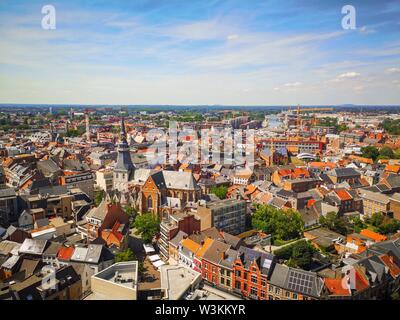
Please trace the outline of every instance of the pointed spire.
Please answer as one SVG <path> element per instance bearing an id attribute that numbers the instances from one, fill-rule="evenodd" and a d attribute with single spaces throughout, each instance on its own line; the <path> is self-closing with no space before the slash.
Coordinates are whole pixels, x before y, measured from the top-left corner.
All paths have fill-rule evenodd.
<path id="1" fill-rule="evenodd" d="M 124 121 L 124 117 L 121 117 L 120 131 L 121 139 L 124 138 L 126 138 L 126 133 Z"/>

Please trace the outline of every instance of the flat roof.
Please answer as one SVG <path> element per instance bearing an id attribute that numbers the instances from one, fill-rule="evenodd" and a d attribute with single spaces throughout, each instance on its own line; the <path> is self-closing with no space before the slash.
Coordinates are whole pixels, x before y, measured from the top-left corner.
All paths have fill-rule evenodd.
<path id="1" fill-rule="evenodd" d="M 169 300 L 178 300 L 195 284 L 201 282 L 201 274 L 193 270 L 183 266 L 176 266 L 164 265 L 160 267 L 161 279 L 161 288 L 166 290 L 167 298 Z"/>
<path id="2" fill-rule="evenodd" d="M 94 275 L 92 277 L 104 280 L 112 283 L 116 285 L 122 286 L 136 290 L 137 285 L 138 273 L 138 261 L 130 261 L 128 262 L 122 262 L 116 263 Z"/>

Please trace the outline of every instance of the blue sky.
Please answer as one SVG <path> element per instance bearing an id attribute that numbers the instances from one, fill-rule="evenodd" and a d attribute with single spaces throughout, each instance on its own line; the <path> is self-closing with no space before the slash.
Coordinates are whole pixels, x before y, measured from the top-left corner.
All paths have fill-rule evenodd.
<path id="1" fill-rule="evenodd" d="M 323 105 L 349 103 L 360 104 L 400 104 L 400 1 L 321 1 L 313 0 L 261 1 L 175 0 L 151 1 L 140 0 L 108 1 L 0 1 L 0 103 L 118 104 L 173 104 L 188 105 L 211 104 L 242 105 Z M 56 30 L 41 29 L 41 7 L 49 3 L 56 8 Z M 352 4 L 356 10 L 356 30 L 344 30 L 341 25 L 342 5 Z"/>

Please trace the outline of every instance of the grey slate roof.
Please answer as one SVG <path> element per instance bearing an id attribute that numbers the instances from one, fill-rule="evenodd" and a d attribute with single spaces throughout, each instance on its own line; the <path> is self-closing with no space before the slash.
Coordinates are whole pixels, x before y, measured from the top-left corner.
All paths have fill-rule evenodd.
<path id="1" fill-rule="evenodd" d="M 78 171 L 87 171 L 89 170 L 89 166 L 85 163 L 74 159 L 65 159 L 63 164 L 65 170 Z"/>
<path id="2" fill-rule="evenodd" d="M 178 247 L 179 244 L 182 239 L 186 236 L 189 236 L 186 233 L 181 230 L 179 230 L 175 237 L 168 242 L 172 244 L 176 247 Z"/>
<path id="3" fill-rule="evenodd" d="M 101 256 L 103 245 L 91 244 L 88 247 L 87 254 L 85 260 L 86 262 L 91 263 L 95 263 L 95 264 L 99 263 Z"/>
<path id="4" fill-rule="evenodd" d="M 136 184 L 144 184 L 152 172 L 152 170 L 150 169 L 141 168 L 133 170 L 129 179 L 131 181 L 135 183 Z"/>
<path id="5" fill-rule="evenodd" d="M 103 221 L 106 216 L 107 212 L 107 202 L 104 198 L 97 208 L 96 207 L 92 208 L 87 214 L 86 217 L 91 218 L 98 219 L 102 221 Z"/>
<path id="6" fill-rule="evenodd" d="M 273 254 L 262 252 L 245 247 L 241 246 L 238 251 L 239 257 L 246 269 L 249 269 L 255 260 L 260 268 L 262 274 L 269 276 L 271 273 L 275 265 L 275 258 Z"/>
<path id="7" fill-rule="evenodd" d="M 360 173 L 354 169 L 352 168 L 337 168 L 330 170 L 328 173 L 328 175 L 330 175 L 338 177 L 357 176 L 360 176 Z"/>
<path id="8" fill-rule="evenodd" d="M 18 263 L 19 262 L 21 257 L 13 255 L 4 262 L 1 266 L 3 268 L 9 269 L 9 270 L 14 268 Z"/>
<path id="9" fill-rule="evenodd" d="M 32 239 L 26 238 L 19 249 L 19 252 L 22 253 L 38 255 L 42 255 L 45 249 L 48 242 L 49 241 L 45 240 Z"/>
<path id="10" fill-rule="evenodd" d="M 400 187 L 400 175 L 392 174 L 386 178 L 386 180 L 391 187 L 392 188 L 396 188 Z"/>
<path id="11" fill-rule="evenodd" d="M 169 188 L 188 190 L 194 190 L 198 187 L 195 181 L 192 173 L 188 172 L 183 172 L 169 171 L 163 170 L 165 171 L 162 171 L 166 186 Z"/>
<path id="12" fill-rule="evenodd" d="M 324 283 L 322 279 L 318 277 L 316 273 L 294 268 L 287 267 L 286 265 L 276 264 L 272 273 L 269 283 L 278 287 L 307 296 L 318 297 L 320 296 L 323 288 Z"/>
<path id="13" fill-rule="evenodd" d="M 378 256 L 374 255 L 374 256 L 369 257 L 358 261 L 358 264 L 365 267 L 368 271 L 368 275 L 372 281 L 373 282 L 381 282 L 383 279 L 385 274 L 387 273 L 385 264 L 380 260 Z"/>
<path id="14" fill-rule="evenodd" d="M 238 256 L 238 251 L 233 249 L 228 249 L 225 253 L 225 259 L 221 259 L 220 264 L 221 265 L 230 268 L 232 268 L 234 262 Z"/>

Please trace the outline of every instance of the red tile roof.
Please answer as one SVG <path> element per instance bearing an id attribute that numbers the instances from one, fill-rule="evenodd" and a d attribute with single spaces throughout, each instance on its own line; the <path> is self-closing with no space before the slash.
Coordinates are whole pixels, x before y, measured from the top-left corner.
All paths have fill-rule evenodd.
<path id="1" fill-rule="evenodd" d="M 394 262 L 394 258 L 386 254 L 381 256 L 380 257 L 380 258 L 389 269 L 390 273 L 393 276 L 391 277 L 397 278 L 400 274 L 400 267 Z"/>
<path id="2" fill-rule="evenodd" d="M 72 256 L 74 252 L 74 247 L 61 247 L 59 251 L 58 252 L 58 259 L 65 261 L 69 261 Z"/>
<path id="3" fill-rule="evenodd" d="M 351 200 L 354 198 L 345 190 L 343 189 L 337 189 L 339 190 L 335 190 L 335 192 L 342 201 Z"/>

